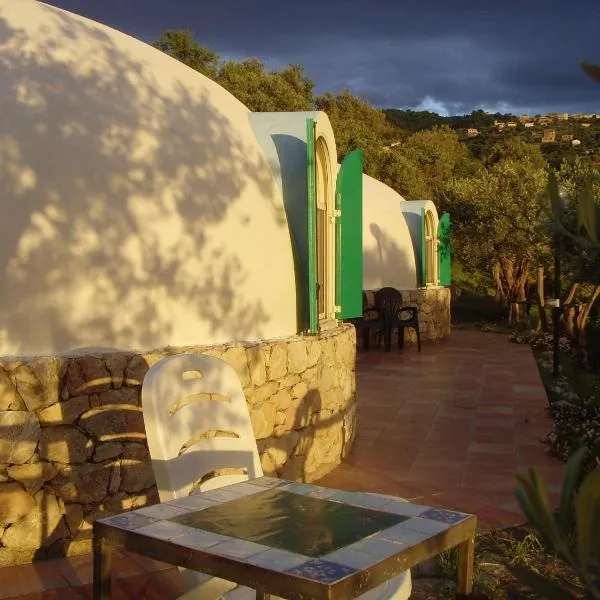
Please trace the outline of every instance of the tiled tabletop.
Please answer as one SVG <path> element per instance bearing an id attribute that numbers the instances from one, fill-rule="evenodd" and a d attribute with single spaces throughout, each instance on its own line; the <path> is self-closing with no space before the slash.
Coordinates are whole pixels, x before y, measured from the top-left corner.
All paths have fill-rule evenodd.
<path id="1" fill-rule="evenodd" d="M 246 568 L 257 567 L 284 575 L 293 581 L 329 586 L 369 570 L 373 567 L 470 520 L 476 518 L 466 513 L 436 509 L 411 503 L 399 498 L 344 491 L 308 484 L 295 483 L 268 477 L 261 478 L 103 519 L 97 522 L 124 533 L 133 532 L 146 538 L 167 541 L 179 547 L 192 549 L 225 559 L 233 560 Z"/>

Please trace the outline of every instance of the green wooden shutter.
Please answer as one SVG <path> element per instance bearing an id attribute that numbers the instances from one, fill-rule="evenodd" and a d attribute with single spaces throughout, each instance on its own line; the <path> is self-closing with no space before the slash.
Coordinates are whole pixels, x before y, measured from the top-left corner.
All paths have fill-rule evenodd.
<path id="1" fill-rule="evenodd" d="M 316 189 L 315 136 L 315 120 L 310 117 L 307 121 L 307 186 L 308 196 L 307 200 L 308 204 L 307 218 L 308 250 L 308 275 L 307 279 L 308 287 L 308 324 L 309 333 L 315 333 L 318 331 L 317 280 L 316 217 Z"/>
<path id="2" fill-rule="evenodd" d="M 420 282 L 422 287 L 425 287 L 427 282 L 427 274 L 426 270 L 427 260 L 427 254 L 426 231 L 425 212 L 425 208 L 421 208 L 421 233 L 420 266 L 421 275 Z"/>
<path id="3" fill-rule="evenodd" d="M 451 276 L 451 219 L 449 213 L 443 213 L 440 218 L 438 226 L 438 250 L 439 272 L 439 283 L 443 286 L 450 286 L 452 281 Z"/>
<path id="4" fill-rule="evenodd" d="M 336 185 L 336 208 L 337 212 L 336 227 L 336 318 L 343 319 L 359 317 L 363 314 L 362 294 L 363 280 L 363 241 L 362 237 L 363 197 L 362 175 L 363 165 L 363 154 L 361 150 L 355 150 L 347 155 L 342 162 L 338 173 Z"/>

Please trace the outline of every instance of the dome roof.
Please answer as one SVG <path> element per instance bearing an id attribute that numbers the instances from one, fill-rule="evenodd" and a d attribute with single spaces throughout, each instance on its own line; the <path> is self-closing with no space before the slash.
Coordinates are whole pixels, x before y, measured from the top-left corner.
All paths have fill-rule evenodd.
<path id="1" fill-rule="evenodd" d="M 402 290 L 417 288 L 417 269 L 413 244 L 403 211 L 403 206 L 410 204 L 400 195 L 387 185 L 367 175 L 363 175 L 363 287 L 368 290 L 374 290 L 389 286 Z"/>
<path id="2" fill-rule="evenodd" d="M 144 43 L 92 21 L 32 0 L 0 0 L 0 201 L 4 204 L 0 227 L 0 354 L 54 353 L 82 346 L 145 348 L 285 336 L 296 332 L 294 267 L 288 227 L 280 193 L 249 124 L 247 108 L 216 83 Z"/>

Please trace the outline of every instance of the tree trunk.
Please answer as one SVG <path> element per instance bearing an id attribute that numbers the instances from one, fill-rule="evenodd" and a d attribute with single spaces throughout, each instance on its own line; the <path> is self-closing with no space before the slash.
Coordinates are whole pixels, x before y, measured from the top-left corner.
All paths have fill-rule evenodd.
<path id="1" fill-rule="evenodd" d="M 526 291 L 526 286 L 529 274 L 530 261 L 528 257 L 517 260 L 506 258 L 500 259 L 493 269 L 493 273 L 496 284 L 496 299 L 506 304 L 508 311 L 508 322 L 512 323 L 514 319 L 522 320 L 525 313 Z"/>
<path id="2" fill-rule="evenodd" d="M 578 341 L 581 344 L 585 343 L 587 321 L 591 310 L 595 302 L 600 295 L 600 285 L 596 285 L 590 299 L 586 303 L 582 304 L 581 309 L 577 317 Z"/>
<path id="3" fill-rule="evenodd" d="M 562 317 L 568 334 L 571 340 L 576 341 L 578 333 L 577 330 L 577 321 L 576 317 L 577 307 L 570 304 L 572 304 L 579 286 L 579 283 L 573 283 L 566 298 L 562 304 Z"/>
<path id="4" fill-rule="evenodd" d="M 546 332 L 548 329 L 548 322 L 545 307 L 544 275 L 544 266 L 538 266 L 537 275 L 537 294 L 539 305 L 539 319 L 538 323 L 537 330 Z"/>

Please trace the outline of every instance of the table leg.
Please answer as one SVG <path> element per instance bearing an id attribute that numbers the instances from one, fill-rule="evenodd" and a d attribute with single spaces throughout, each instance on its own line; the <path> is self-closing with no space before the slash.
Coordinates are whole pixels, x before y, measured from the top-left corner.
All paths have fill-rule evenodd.
<path id="1" fill-rule="evenodd" d="M 110 600 L 111 594 L 111 576 L 112 548 L 102 537 L 95 535 L 93 539 L 93 600 Z"/>
<path id="2" fill-rule="evenodd" d="M 475 536 L 474 535 L 459 545 L 457 582 L 457 593 L 458 597 L 466 597 L 472 595 L 473 585 L 474 553 Z"/>

